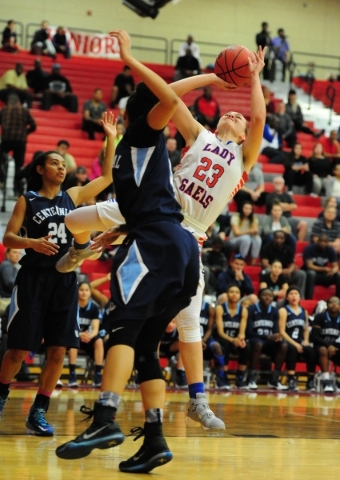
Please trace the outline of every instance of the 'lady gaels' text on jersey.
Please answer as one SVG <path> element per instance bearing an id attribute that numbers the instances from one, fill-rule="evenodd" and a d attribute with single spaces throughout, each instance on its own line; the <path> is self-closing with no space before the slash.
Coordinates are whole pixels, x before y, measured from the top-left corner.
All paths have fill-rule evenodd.
<path id="1" fill-rule="evenodd" d="M 48 256 L 37 252 L 31 248 L 26 249 L 26 255 L 23 256 L 20 262 L 21 266 L 46 267 L 54 266 L 63 255 L 67 253 L 72 241 L 72 235 L 66 227 L 64 219 L 67 214 L 76 208 L 72 200 L 67 192 L 60 191 L 55 198 L 51 199 L 41 196 L 36 192 L 30 191 L 24 194 L 26 202 L 26 215 L 24 223 L 27 238 L 39 238 L 51 235 L 49 241 L 60 246 L 58 254 Z"/>
<path id="2" fill-rule="evenodd" d="M 177 199 L 181 205 L 185 223 L 196 229 L 198 233 L 204 234 L 220 214 L 230 200 L 235 194 L 247 181 L 248 176 L 244 168 L 242 146 L 230 141 L 224 143 L 216 137 L 216 135 L 204 129 L 199 134 L 193 145 L 187 150 L 181 161 L 181 166 L 174 175 L 174 184 Z"/>
<path id="3" fill-rule="evenodd" d="M 239 332 L 241 319 L 242 307 L 239 303 L 237 306 L 236 312 L 234 316 L 231 316 L 227 302 L 226 302 L 222 304 L 223 312 L 223 325 L 224 333 L 229 336 L 233 338 L 236 338 Z"/>
<path id="4" fill-rule="evenodd" d="M 298 343 L 302 343 L 304 339 L 304 332 L 306 324 L 306 315 L 305 310 L 301 307 L 299 307 L 299 311 L 297 315 L 287 304 L 285 307 L 286 311 L 287 309 L 286 331 L 291 338 Z"/>

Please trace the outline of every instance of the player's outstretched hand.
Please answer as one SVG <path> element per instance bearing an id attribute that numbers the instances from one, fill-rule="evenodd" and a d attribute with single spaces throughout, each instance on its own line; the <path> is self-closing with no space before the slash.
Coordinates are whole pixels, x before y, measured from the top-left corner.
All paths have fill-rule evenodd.
<path id="1" fill-rule="evenodd" d="M 235 90 L 240 87 L 232 83 L 229 83 L 223 80 L 219 77 L 217 75 L 213 74 L 213 79 L 212 83 L 217 87 L 223 90 Z"/>
<path id="2" fill-rule="evenodd" d="M 109 33 L 110 36 L 118 38 L 117 39 L 119 44 L 120 50 L 120 56 L 122 60 L 126 61 L 130 58 L 132 57 L 131 52 L 131 40 L 129 34 L 124 30 L 120 29 L 118 30 L 114 30 Z"/>
<path id="3" fill-rule="evenodd" d="M 36 239 L 32 239 L 32 246 L 31 248 L 37 252 L 49 256 L 54 255 L 58 253 L 60 247 L 54 243 L 50 242 L 49 240 L 52 236 L 53 235 L 50 235 Z"/>
<path id="4" fill-rule="evenodd" d="M 90 250 L 95 250 L 102 251 L 114 242 L 122 233 L 114 227 L 102 233 L 94 238 L 90 248 L 92 249 Z"/>
<path id="5" fill-rule="evenodd" d="M 107 137 L 111 137 L 116 138 L 117 134 L 116 126 L 117 124 L 117 120 L 111 111 L 109 113 L 105 112 L 101 121 L 101 124 Z"/>
<path id="6" fill-rule="evenodd" d="M 258 52 L 254 52 L 254 57 L 256 57 L 252 60 L 248 57 L 249 63 L 250 73 L 253 74 L 259 74 L 263 68 L 265 64 L 264 60 L 265 54 L 267 50 L 266 46 L 263 50 L 261 46 L 259 46 Z"/>

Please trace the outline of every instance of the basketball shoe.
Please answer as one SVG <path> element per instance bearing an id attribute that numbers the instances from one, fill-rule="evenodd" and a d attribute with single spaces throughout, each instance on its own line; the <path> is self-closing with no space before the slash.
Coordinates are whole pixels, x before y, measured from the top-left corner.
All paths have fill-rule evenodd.
<path id="1" fill-rule="evenodd" d="M 309 376 L 306 385 L 306 391 L 311 391 L 309 392 L 316 391 L 315 382 L 314 376 Z"/>
<path id="2" fill-rule="evenodd" d="M 30 409 L 28 416 L 26 420 L 26 426 L 29 431 L 34 434 L 40 436 L 54 436 L 54 428 L 47 422 L 45 418 L 46 410 L 40 407 L 37 407 L 33 404 Z"/>
<path id="3" fill-rule="evenodd" d="M 187 388 L 188 386 L 188 385 L 185 372 L 184 370 L 180 370 L 178 369 L 176 373 L 176 382 L 175 387 L 180 389 Z"/>
<path id="4" fill-rule="evenodd" d="M 251 390 L 257 390 L 258 388 L 258 386 L 256 382 L 255 375 L 251 373 L 248 376 L 248 388 Z"/>
<path id="5" fill-rule="evenodd" d="M 165 439 L 163 436 L 152 436 L 148 435 L 148 430 L 153 429 L 155 425 L 151 424 L 145 423 L 144 429 L 137 427 L 131 430 L 131 434 L 136 436 L 135 441 L 145 434 L 144 442 L 138 452 L 127 460 L 120 463 L 119 466 L 120 471 L 130 473 L 147 473 L 159 466 L 161 466 L 171 461 L 173 456 L 169 449 Z"/>
<path id="6" fill-rule="evenodd" d="M 80 386 L 79 385 L 77 381 L 77 377 L 75 372 L 71 372 L 73 373 L 70 373 L 68 383 L 68 387 L 72 388 L 76 388 Z"/>
<path id="7" fill-rule="evenodd" d="M 6 394 L 6 396 L 4 395 L 0 395 L 0 421 L 1 419 L 3 409 L 8 397 Z"/>
<path id="8" fill-rule="evenodd" d="M 334 393 L 334 388 L 332 380 L 324 380 L 322 381 L 323 391 L 325 393 Z"/>
<path id="9" fill-rule="evenodd" d="M 298 389 L 297 382 L 295 378 L 291 378 L 289 381 L 288 386 L 288 390 L 291 391 L 298 391 Z"/>
<path id="10" fill-rule="evenodd" d="M 224 430 L 225 426 L 224 422 L 215 416 L 215 414 L 211 411 L 207 401 L 205 393 L 197 393 L 195 399 L 191 398 L 189 401 L 186 419 L 186 424 L 189 426 L 200 426 L 204 430 Z"/>
<path id="11" fill-rule="evenodd" d="M 95 402 L 94 409 L 92 410 L 86 406 L 82 406 L 80 411 L 88 416 L 87 421 L 93 417 L 93 421 L 90 427 L 74 439 L 60 446 L 56 450 L 56 454 L 59 458 L 66 459 L 76 459 L 88 456 L 94 448 L 102 449 L 106 449 L 114 447 L 124 442 L 124 436 L 118 424 L 114 419 L 114 412 L 116 411 L 113 407 L 100 404 L 99 402 Z"/>
<path id="12" fill-rule="evenodd" d="M 222 376 L 217 373 L 216 378 L 216 388 L 224 390 L 230 390 L 231 388 L 230 381 L 227 373 L 223 372 Z"/>
<path id="13" fill-rule="evenodd" d="M 100 387 L 102 382 L 102 376 L 101 372 L 97 372 L 96 374 L 95 372 L 93 383 L 93 387 Z"/>
<path id="14" fill-rule="evenodd" d="M 271 375 L 268 383 L 267 384 L 268 387 L 271 388 L 281 391 L 289 389 L 288 388 L 288 386 L 284 385 L 283 385 L 279 382 L 278 373 L 274 371 Z"/>
<path id="15" fill-rule="evenodd" d="M 71 246 L 68 251 L 68 253 L 63 256 L 56 264 L 56 270 L 62 273 L 65 273 L 73 271 L 80 265 L 83 260 L 88 259 L 93 260 L 97 259 L 101 256 L 102 252 L 95 251 L 91 250 L 89 246 L 83 249 L 77 249 L 73 246 Z"/>

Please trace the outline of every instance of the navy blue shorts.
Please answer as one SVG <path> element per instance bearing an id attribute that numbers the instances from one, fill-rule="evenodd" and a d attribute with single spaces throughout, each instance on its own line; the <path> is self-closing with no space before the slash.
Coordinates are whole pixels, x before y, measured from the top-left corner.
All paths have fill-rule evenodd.
<path id="1" fill-rule="evenodd" d="M 272 340 L 257 338 L 252 338 L 251 337 L 250 342 L 251 347 L 258 343 L 262 343 L 262 351 L 261 349 L 262 354 L 264 354 L 268 356 L 273 360 L 276 355 L 277 352 L 279 347 L 284 343 L 286 343 L 284 341 L 280 341 L 276 342 Z"/>
<path id="2" fill-rule="evenodd" d="M 77 280 L 75 272 L 66 273 L 59 273 L 54 268 L 42 268 L 22 267 L 18 273 L 12 295 L 9 314 L 8 327 L 8 348 L 31 351 L 36 352 L 44 339 L 45 346 L 62 346 L 72 348 L 79 348 L 79 330 L 77 321 L 78 305 L 78 295 Z"/>
<path id="3" fill-rule="evenodd" d="M 184 308 L 189 305 L 191 297 L 195 296 L 199 279 L 199 255 L 197 242 L 192 234 L 183 229 L 178 223 L 172 223 L 165 221 L 161 221 L 137 227 L 129 234 L 124 243 L 120 246 L 114 259 L 111 280 L 111 292 L 113 305 L 110 314 L 110 321 L 126 319 L 145 320 L 152 317 L 173 318 Z"/>

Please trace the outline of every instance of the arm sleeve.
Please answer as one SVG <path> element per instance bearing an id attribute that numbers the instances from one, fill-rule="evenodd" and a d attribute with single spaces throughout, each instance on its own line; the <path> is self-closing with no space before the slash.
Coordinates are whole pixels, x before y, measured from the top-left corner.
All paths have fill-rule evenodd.
<path id="1" fill-rule="evenodd" d="M 271 233 L 272 231 L 272 219 L 270 215 L 268 215 L 264 220 L 262 227 L 262 230 L 263 234 L 267 235 Z"/>

